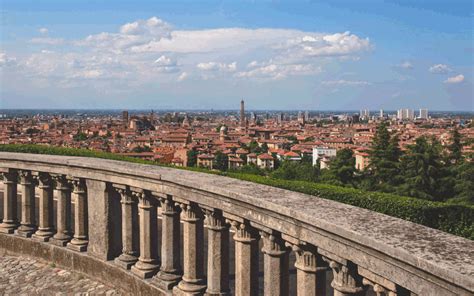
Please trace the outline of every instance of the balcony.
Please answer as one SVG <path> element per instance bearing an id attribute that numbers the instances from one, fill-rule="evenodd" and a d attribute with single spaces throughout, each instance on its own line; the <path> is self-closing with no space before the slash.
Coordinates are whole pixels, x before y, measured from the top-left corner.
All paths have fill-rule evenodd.
<path id="1" fill-rule="evenodd" d="M 3 214 L 0 226 L 0 251 L 40 258 L 102 280 L 132 294 L 156 295 L 345 295 L 474 295 L 474 242 L 466 239 L 385 215 L 304 194 L 214 175 L 162 167 L 90 158 L 38 155 L 1 152 L 0 169 L 3 175 Z"/>

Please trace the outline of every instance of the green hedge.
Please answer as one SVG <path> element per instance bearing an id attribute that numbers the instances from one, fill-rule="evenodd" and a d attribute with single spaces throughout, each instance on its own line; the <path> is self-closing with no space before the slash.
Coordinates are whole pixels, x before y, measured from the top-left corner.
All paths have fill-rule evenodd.
<path id="1" fill-rule="evenodd" d="M 474 207 L 465 205 L 457 205 L 431 201 L 385 193 L 365 191 L 356 189 L 305 181 L 300 181 L 273 179 L 262 176 L 241 174 L 231 172 L 226 174 L 230 177 L 299 192 L 317 196 L 323 198 L 332 200 L 386 214 L 390 216 L 396 217 L 470 239 L 474 241 Z"/>
<path id="2" fill-rule="evenodd" d="M 200 168 L 184 168 L 190 170 L 223 175 L 238 179 L 309 194 L 382 213 L 427 226 L 470 239 L 474 241 L 474 206 L 449 204 L 440 202 L 433 202 L 415 198 L 385 193 L 367 191 L 312 182 L 275 179 L 263 176 L 244 174 L 236 172 L 225 172 L 221 173 Z M 147 164 L 157 164 L 156 162 L 121 156 L 114 154 L 89 150 L 35 145 L 0 145 L 0 151 L 75 156 L 93 157 Z"/>

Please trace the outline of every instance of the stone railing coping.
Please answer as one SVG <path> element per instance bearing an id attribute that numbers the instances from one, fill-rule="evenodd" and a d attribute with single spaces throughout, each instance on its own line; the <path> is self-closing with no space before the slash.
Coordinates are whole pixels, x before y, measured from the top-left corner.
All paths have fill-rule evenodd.
<path id="1" fill-rule="evenodd" d="M 216 175 L 156 166 L 93 158 L 28 154 L 0 152 L 0 168 L 12 167 L 10 164 L 20 162 L 31 163 L 31 170 L 35 169 L 34 163 L 39 164 L 75 168 L 87 168 L 99 171 L 145 177 L 201 190 L 251 204 L 258 208 L 266 209 L 294 220 L 311 225 L 350 240 L 356 243 L 379 251 L 389 256 L 444 279 L 474 291 L 474 241 L 463 238 L 407 221 L 371 211 L 314 196 Z"/>

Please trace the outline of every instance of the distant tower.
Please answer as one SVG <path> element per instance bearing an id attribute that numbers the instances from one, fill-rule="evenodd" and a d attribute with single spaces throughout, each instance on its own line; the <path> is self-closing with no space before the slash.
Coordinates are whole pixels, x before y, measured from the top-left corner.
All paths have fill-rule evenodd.
<path id="1" fill-rule="evenodd" d="M 228 139 L 228 128 L 224 125 L 222 125 L 219 132 L 220 132 L 220 141 L 224 141 Z"/>
<path id="2" fill-rule="evenodd" d="M 244 100 L 241 100 L 240 113 L 240 125 L 241 127 L 245 127 L 246 123 L 245 117 L 245 113 Z"/>
<path id="3" fill-rule="evenodd" d="M 188 117 L 186 113 L 183 121 L 182 124 L 183 127 L 188 127 L 190 126 L 190 122 Z"/>
<path id="4" fill-rule="evenodd" d="M 379 117 L 382 118 L 384 117 L 384 113 L 383 109 L 380 109 L 380 112 Z"/>
<path id="5" fill-rule="evenodd" d="M 126 110 L 122 112 L 122 121 L 124 126 L 128 126 L 129 119 L 129 115 L 128 110 L 127 112 Z"/>

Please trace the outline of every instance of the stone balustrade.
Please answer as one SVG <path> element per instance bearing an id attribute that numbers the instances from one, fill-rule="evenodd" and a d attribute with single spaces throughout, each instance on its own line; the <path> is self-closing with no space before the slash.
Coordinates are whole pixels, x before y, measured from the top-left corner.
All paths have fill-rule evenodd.
<path id="1" fill-rule="evenodd" d="M 74 157 L 35 155 L 1 152 L 0 157 L 0 170 L 3 176 L 3 213 L 0 228 L 0 250 L 43 258 L 72 269 L 100 278 L 134 294 L 151 295 L 257 295 L 263 291 L 263 295 L 364 295 L 369 291 L 376 295 L 474 295 L 474 245 L 472 241 L 381 214 L 308 195 L 218 176 L 169 168 L 105 160 Z M 290 289 L 290 270 L 296 270 L 296 286 Z M 326 288 L 326 281 L 331 278 L 331 289 Z M 263 276 L 263 288 L 258 278 Z"/>

